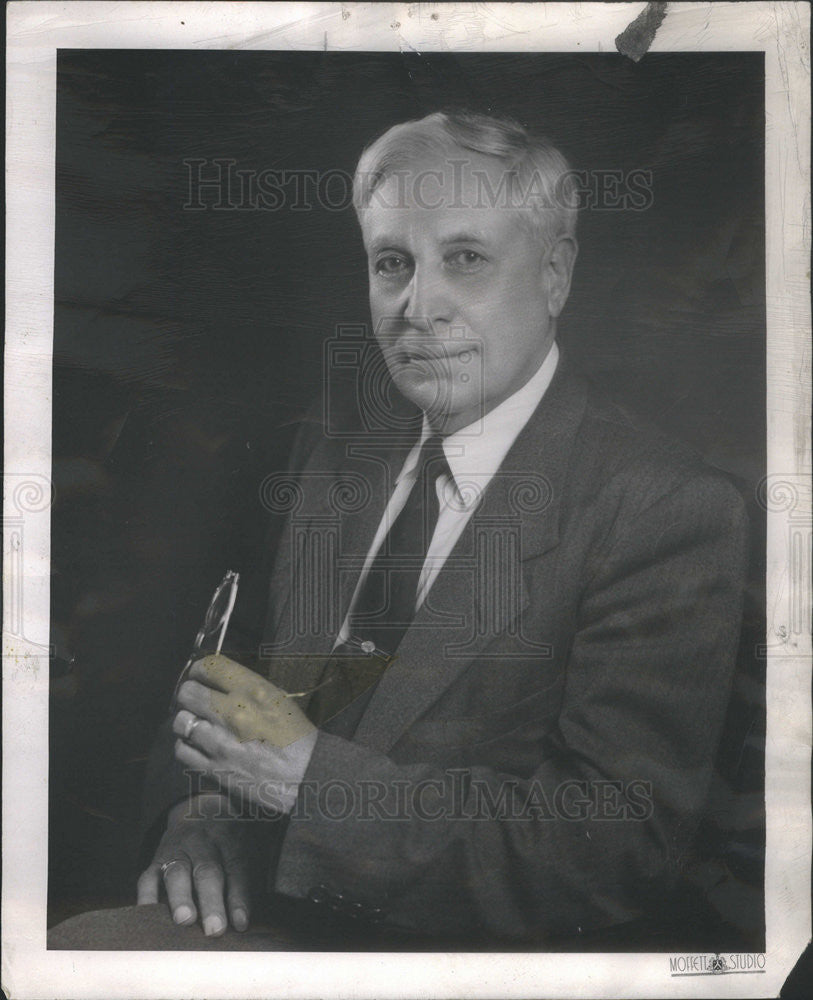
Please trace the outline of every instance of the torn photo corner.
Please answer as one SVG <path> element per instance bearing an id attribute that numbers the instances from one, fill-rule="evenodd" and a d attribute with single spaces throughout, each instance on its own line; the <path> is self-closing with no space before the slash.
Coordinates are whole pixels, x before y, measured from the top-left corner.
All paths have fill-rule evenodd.
<path id="1" fill-rule="evenodd" d="M 777 996 L 811 939 L 810 198 L 809 6 L 801 3 L 473 4 L 20 2 L 8 6 L 7 251 L 3 593 L 4 775 L 3 987 L 12 997 L 660 997 Z M 206 660 L 174 703 L 194 636 Z"/>

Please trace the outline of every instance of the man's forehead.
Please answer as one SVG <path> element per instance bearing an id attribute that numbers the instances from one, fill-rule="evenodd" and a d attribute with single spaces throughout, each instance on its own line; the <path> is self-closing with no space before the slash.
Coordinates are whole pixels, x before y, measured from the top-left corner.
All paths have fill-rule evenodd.
<path id="1" fill-rule="evenodd" d="M 496 157 L 460 150 L 453 153 L 416 156 L 407 164 L 390 169 L 371 192 L 368 205 L 361 212 L 362 229 L 367 243 L 385 233 L 406 237 L 420 232 L 429 233 L 440 240 L 452 240 L 457 231 L 488 238 L 518 223 L 517 214 L 524 208 L 516 203 L 511 183 L 513 175 L 507 164 Z"/>
<path id="2" fill-rule="evenodd" d="M 374 201 L 361 215 L 361 225 L 365 244 L 369 250 L 394 243 L 402 243 L 425 239 L 440 244 L 451 244 L 457 242 L 478 242 L 485 245 L 503 237 L 517 228 L 522 210 L 484 206 L 474 207 L 423 207 L 413 204 L 391 207 L 386 207 Z"/>

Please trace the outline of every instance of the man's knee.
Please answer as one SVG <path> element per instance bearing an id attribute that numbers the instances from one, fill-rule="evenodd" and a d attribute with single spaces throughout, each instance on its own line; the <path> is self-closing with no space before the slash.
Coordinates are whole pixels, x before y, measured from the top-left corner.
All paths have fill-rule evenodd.
<path id="1" fill-rule="evenodd" d="M 148 950 L 194 948 L 196 937 L 206 941 L 200 928 L 179 926 L 174 923 L 165 903 L 91 911 L 68 919 L 48 931 L 47 948 L 54 950 Z"/>

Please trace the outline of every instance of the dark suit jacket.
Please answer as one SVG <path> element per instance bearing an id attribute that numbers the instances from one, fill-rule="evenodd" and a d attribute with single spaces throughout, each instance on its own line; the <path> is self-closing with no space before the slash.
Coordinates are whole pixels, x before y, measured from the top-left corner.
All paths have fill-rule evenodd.
<path id="1" fill-rule="evenodd" d="M 745 554 L 745 519 L 740 494 L 692 453 L 620 410 L 562 362 L 548 391 L 506 458 L 372 696 L 320 732 L 297 808 L 285 829 L 268 887 L 289 898 L 314 900 L 314 906 L 378 914 L 387 926 L 428 934 L 541 940 L 624 923 L 666 907 L 701 815 L 730 692 L 740 620 Z M 296 450 L 297 489 L 285 496 L 289 510 L 272 577 L 266 637 L 273 679 L 301 690 L 318 680 L 320 667 L 307 656 L 328 653 L 405 452 L 397 448 L 325 437 L 319 420 L 305 427 Z"/>

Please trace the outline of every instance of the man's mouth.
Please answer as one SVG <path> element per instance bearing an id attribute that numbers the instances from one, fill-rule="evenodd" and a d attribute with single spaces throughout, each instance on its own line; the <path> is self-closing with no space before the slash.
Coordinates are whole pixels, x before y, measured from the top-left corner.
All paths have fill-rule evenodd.
<path id="1" fill-rule="evenodd" d="M 445 366 L 455 361 L 468 358 L 473 354 L 475 349 L 473 345 L 467 343 L 447 344 L 399 344 L 392 349 L 392 358 L 399 364 L 405 365 L 422 364 Z"/>

